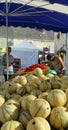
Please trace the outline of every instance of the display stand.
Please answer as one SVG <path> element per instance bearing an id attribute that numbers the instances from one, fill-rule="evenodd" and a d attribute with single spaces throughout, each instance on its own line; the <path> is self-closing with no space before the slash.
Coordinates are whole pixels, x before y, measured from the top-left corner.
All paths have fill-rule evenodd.
<path id="1" fill-rule="evenodd" d="M 13 64 L 14 69 L 14 73 L 16 73 L 21 67 L 21 59 L 19 58 L 14 58 L 14 66 Z"/>

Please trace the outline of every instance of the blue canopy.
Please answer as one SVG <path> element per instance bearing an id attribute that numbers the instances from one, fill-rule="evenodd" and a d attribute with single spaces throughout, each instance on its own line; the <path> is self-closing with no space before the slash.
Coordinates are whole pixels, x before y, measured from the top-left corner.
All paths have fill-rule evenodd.
<path id="1" fill-rule="evenodd" d="M 16 27 L 20 26 L 23 27 L 27 27 L 41 29 L 43 28 L 47 30 L 52 30 L 56 32 L 62 31 L 60 32 L 67 33 L 68 31 L 68 14 L 62 13 L 56 11 L 50 10 L 46 10 L 48 9 L 44 8 L 44 6 L 46 2 L 44 0 L 44 5 L 40 6 L 41 5 L 34 6 L 33 4 L 33 6 L 27 3 L 28 4 L 24 4 L 24 2 L 20 3 L 12 2 L 7 2 L 7 4 L 4 2 L 0 2 L 0 26 L 4 25 L 5 27 L 6 25 L 6 16 L 8 19 L 8 26 L 12 26 Z M 35 0 L 31 0 L 33 1 Z"/>
<path id="2" fill-rule="evenodd" d="M 68 6 L 68 0 L 47 0 L 52 3 L 57 3 L 61 4 L 66 5 Z"/>

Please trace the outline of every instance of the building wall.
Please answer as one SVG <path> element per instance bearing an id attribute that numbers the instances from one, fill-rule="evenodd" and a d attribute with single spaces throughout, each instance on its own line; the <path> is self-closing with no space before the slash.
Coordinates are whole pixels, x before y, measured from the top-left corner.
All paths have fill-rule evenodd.
<path id="1" fill-rule="evenodd" d="M 44 41 L 36 39 L 32 40 L 34 39 L 28 39 L 29 42 L 31 42 L 37 46 L 35 47 L 37 47 L 41 50 L 44 48 L 42 47 L 46 47 L 50 48 L 50 51 L 54 52 L 54 41 L 50 41 L 52 40 L 48 41 L 42 40 Z M 23 41 L 21 40 L 14 39 L 14 45 L 17 44 L 21 43 Z M 24 40 L 24 39 L 23 38 L 23 40 Z"/>
<path id="2" fill-rule="evenodd" d="M 7 46 L 7 38 L 0 38 L 0 48 L 6 48 Z M 14 43 L 13 39 L 8 39 L 8 46 L 10 46 L 14 44 Z"/>

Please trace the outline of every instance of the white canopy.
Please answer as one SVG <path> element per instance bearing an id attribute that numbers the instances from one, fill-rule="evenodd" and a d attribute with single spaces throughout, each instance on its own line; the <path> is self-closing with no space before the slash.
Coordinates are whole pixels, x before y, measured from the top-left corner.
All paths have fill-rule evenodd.
<path id="1" fill-rule="evenodd" d="M 34 45 L 31 43 L 30 43 L 26 40 L 24 40 L 24 41 L 17 45 L 13 46 L 11 46 L 12 50 L 12 54 L 14 57 L 15 58 L 21 58 L 21 66 L 22 68 L 26 68 L 26 67 L 31 65 L 34 64 L 38 63 L 38 48 Z"/>

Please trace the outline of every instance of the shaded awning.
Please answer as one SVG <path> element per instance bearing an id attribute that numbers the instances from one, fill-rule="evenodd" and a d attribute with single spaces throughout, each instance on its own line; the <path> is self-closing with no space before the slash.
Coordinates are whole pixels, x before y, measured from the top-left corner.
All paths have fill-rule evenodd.
<path id="1" fill-rule="evenodd" d="M 26 0 L 26 3 L 25 0 L 19 2 L 12 0 L 10 3 L 10 1 L 6 3 L 5 1 L 4 3 L 4 0 L 3 1 L 3 3 L 1 0 L 0 5 L 0 26 L 6 26 L 6 17 L 8 21 L 8 26 L 20 27 L 18 26 L 20 26 L 24 28 L 27 27 L 41 29 L 43 28 L 49 31 L 50 30 L 52 30 L 56 32 L 62 31 L 60 32 L 67 33 L 68 31 L 68 14 L 64 13 L 61 13 L 59 8 L 59 11 L 56 11 L 52 9 L 46 9 L 47 5 L 48 5 L 44 0 L 40 1 L 30 0 Z"/>

